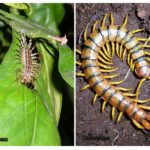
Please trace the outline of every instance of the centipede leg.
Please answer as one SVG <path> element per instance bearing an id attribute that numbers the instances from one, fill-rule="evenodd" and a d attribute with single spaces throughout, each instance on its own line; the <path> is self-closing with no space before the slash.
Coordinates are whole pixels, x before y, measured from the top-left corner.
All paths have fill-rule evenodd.
<path id="1" fill-rule="evenodd" d="M 93 106 L 95 104 L 97 99 L 99 95 L 97 94 L 96 93 L 92 101 Z"/>
<path id="2" fill-rule="evenodd" d="M 127 15 L 124 20 L 123 25 L 122 23 L 122 27 L 125 27 L 127 23 L 128 19 L 128 15 Z"/>
<path id="3" fill-rule="evenodd" d="M 105 14 L 104 18 L 103 18 L 101 26 L 104 27 L 105 25 L 106 19 L 108 15 L 109 14 Z"/>
<path id="4" fill-rule="evenodd" d="M 82 66 L 82 63 L 77 61 L 76 64 L 80 66 Z"/>
<path id="5" fill-rule="evenodd" d="M 124 49 L 122 59 L 123 62 L 125 57 L 127 51 L 128 50 Z"/>
<path id="6" fill-rule="evenodd" d="M 114 67 L 108 66 L 105 65 L 99 62 L 98 65 L 103 68 L 106 69 L 114 69 Z"/>
<path id="7" fill-rule="evenodd" d="M 120 75 L 118 74 L 115 74 L 113 75 L 106 76 L 104 75 L 102 76 L 106 79 L 108 79 L 114 78 Z"/>
<path id="8" fill-rule="evenodd" d="M 98 58 L 101 61 L 102 60 L 103 63 L 105 63 L 105 64 L 111 64 L 112 66 L 113 62 L 109 60 L 104 53 L 101 50 L 98 51 L 99 53 L 102 57 L 98 56 Z M 102 58 L 102 57 L 104 57 Z M 104 59 L 103 59 L 104 58 Z"/>
<path id="9" fill-rule="evenodd" d="M 110 25 L 114 25 L 114 19 L 112 13 L 110 13 Z"/>
<path id="10" fill-rule="evenodd" d="M 81 54 L 81 51 L 77 49 L 76 48 L 76 52 L 79 54 Z"/>
<path id="11" fill-rule="evenodd" d="M 130 54 L 128 54 L 127 58 L 127 62 L 129 66 L 130 64 Z"/>
<path id="12" fill-rule="evenodd" d="M 146 57 L 145 59 L 150 62 L 150 58 Z"/>
<path id="13" fill-rule="evenodd" d="M 108 73 L 118 70 L 119 68 L 110 69 L 104 70 L 106 69 L 101 69 L 100 67 L 100 71 L 104 73 Z"/>
<path id="14" fill-rule="evenodd" d="M 115 46 L 114 42 L 111 42 L 112 50 L 112 58 L 114 55 L 115 50 Z"/>
<path id="15" fill-rule="evenodd" d="M 134 67 L 133 60 L 131 57 L 129 64 L 130 67 L 133 72 Z"/>
<path id="16" fill-rule="evenodd" d="M 126 88 L 120 87 L 116 87 L 117 90 L 127 92 L 127 91 L 131 91 L 133 89 L 131 88 Z"/>
<path id="17" fill-rule="evenodd" d="M 112 119 L 114 122 L 115 118 L 114 120 L 115 116 L 115 112 L 116 108 L 114 107 L 112 107 L 112 114 L 111 112 L 112 116 Z"/>
<path id="18" fill-rule="evenodd" d="M 150 110 L 150 106 L 138 105 L 139 107 L 146 110 Z"/>
<path id="19" fill-rule="evenodd" d="M 81 91 L 85 90 L 90 88 L 90 85 L 88 84 L 84 86 L 81 88 Z"/>
<path id="20" fill-rule="evenodd" d="M 124 46 L 120 45 L 120 49 L 119 52 L 120 50 L 119 57 L 123 62 L 122 54 L 123 52 L 123 47 Z"/>
<path id="21" fill-rule="evenodd" d="M 106 46 L 102 46 L 102 49 L 104 53 L 108 58 L 111 62 L 112 59 L 110 55 L 109 57 L 109 55 L 105 47 Z"/>
<path id="22" fill-rule="evenodd" d="M 139 128 L 142 129 L 144 129 L 144 127 L 136 121 L 137 120 L 132 119 L 133 124 Z"/>
<path id="23" fill-rule="evenodd" d="M 118 85 L 124 82 L 125 80 L 124 78 L 123 80 L 117 81 L 110 81 L 109 84 L 114 85 Z"/>
<path id="24" fill-rule="evenodd" d="M 86 25 L 86 28 L 83 34 L 84 40 L 85 42 L 87 39 L 87 33 L 88 27 Z"/>
<path id="25" fill-rule="evenodd" d="M 116 53 L 119 58 L 119 44 L 120 43 L 116 42 Z"/>
<path id="26" fill-rule="evenodd" d="M 75 74 L 77 75 L 75 76 L 84 77 L 85 77 L 85 74 L 80 72 Z"/>
<path id="27" fill-rule="evenodd" d="M 146 103 L 150 101 L 150 99 L 145 99 L 141 100 L 137 99 L 138 100 L 133 100 L 133 102 L 135 102 L 139 104 L 139 103 L 142 104 Z"/>
<path id="28" fill-rule="evenodd" d="M 137 29 L 130 32 L 133 34 L 140 32 L 145 30 L 144 29 Z"/>
<path id="29" fill-rule="evenodd" d="M 109 43 L 106 43 L 106 47 L 109 55 L 111 58 L 111 52 Z"/>
<path id="30" fill-rule="evenodd" d="M 107 102 L 105 101 L 103 101 L 102 106 L 102 110 L 101 108 L 102 114 L 104 112 Z"/>
<path id="31" fill-rule="evenodd" d="M 92 31 L 93 33 L 96 29 L 97 24 L 101 21 L 96 21 L 93 26 Z"/>
<path id="32" fill-rule="evenodd" d="M 150 45 L 141 45 L 142 48 L 150 48 Z"/>
<path id="33" fill-rule="evenodd" d="M 118 123 L 120 121 L 123 114 L 123 112 L 120 112 L 118 116 L 117 117 L 116 123 L 117 122 Z"/>
<path id="34" fill-rule="evenodd" d="M 146 55 L 150 56 L 150 52 L 144 51 L 145 55 Z"/>
<path id="35" fill-rule="evenodd" d="M 147 78 L 144 78 L 140 80 L 140 83 L 139 81 L 135 94 L 136 92 L 136 101 L 138 98 L 139 92 L 141 87 L 143 83 L 146 79 Z"/>
<path id="36" fill-rule="evenodd" d="M 128 97 L 135 97 L 137 95 L 136 93 L 134 94 L 133 93 L 124 93 L 123 95 L 125 96 L 128 96 Z M 139 93 L 138 94 L 139 94 Z"/>

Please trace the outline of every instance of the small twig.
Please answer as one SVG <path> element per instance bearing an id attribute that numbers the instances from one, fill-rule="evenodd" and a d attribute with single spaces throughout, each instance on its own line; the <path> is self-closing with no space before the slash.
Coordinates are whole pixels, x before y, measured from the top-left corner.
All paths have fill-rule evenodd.
<path id="1" fill-rule="evenodd" d="M 113 129 L 118 135 L 117 135 L 111 143 L 111 145 L 114 145 L 115 141 L 117 140 L 120 135 L 121 134 L 117 131 L 119 130 Z"/>

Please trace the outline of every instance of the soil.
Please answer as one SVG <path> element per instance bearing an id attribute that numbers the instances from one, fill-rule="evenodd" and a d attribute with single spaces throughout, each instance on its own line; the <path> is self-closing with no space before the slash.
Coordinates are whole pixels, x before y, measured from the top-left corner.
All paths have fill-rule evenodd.
<path id="1" fill-rule="evenodd" d="M 102 100 L 98 99 L 95 105 L 91 105 L 91 101 L 94 96 L 94 92 L 90 89 L 81 92 L 80 90 L 83 86 L 87 84 L 84 78 L 77 77 L 76 82 L 76 145 L 118 145 L 122 146 L 135 145 L 139 146 L 140 145 L 150 145 L 150 132 L 143 130 L 138 129 L 130 120 L 127 116 L 123 115 L 120 122 L 116 124 L 111 118 L 111 106 L 109 105 L 105 108 L 105 112 L 101 114 L 101 104 Z M 112 12 L 115 20 L 115 25 L 121 25 L 126 15 L 130 16 L 129 17 L 127 25 L 128 30 L 134 30 L 143 27 L 146 31 L 137 33 L 135 36 L 140 37 L 148 37 L 150 29 L 149 27 L 150 23 L 149 19 L 150 15 L 150 4 L 108 4 L 110 3 L 102 4 L 98 4 L 76 4 L 76 44 L 78 49 L 81 49 L 83 42 L 83 32 L 88 24 L 88 35 L 90 34 L 91 30 L 90 30 L 93 24 L 96 20 L 102 20 L 104 15 L 107 13 Z M 129 69 L 129 67 L 126 62 L 126 58 L 123 62 L 116 56 L 113 58 L 114 66 L 119 66 L 119 70 L 115 72 L 120 74 L 119 78 L 112 79 L 113 81 L 117 81 L 123 79 L 126 75 Z M 133 88 L 132 94 L 133 93 L 140 79 L 136 77 L 136 75 L 132 72 L 130 72 L 126 79 L 124 83 L 119 86 L 129 88 Z M 143 99 L 150 98 L 150 81 L 146 81 L 141 89 L 141 93 L 138 99 Z M 77 72 L 81 71 L 81 68 L 77 66 Z M 78 60 L 80 60 L 80 56 L 76 54 Z M 107 24 L 109 24 L 109 19 L 107 19 Z M 150 106 L 150 103 L 147 104 Z"/>

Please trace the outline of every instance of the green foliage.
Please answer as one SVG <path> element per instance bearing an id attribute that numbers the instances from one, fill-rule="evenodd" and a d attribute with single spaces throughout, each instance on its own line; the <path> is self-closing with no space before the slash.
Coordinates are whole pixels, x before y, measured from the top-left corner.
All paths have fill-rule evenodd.
<path id="1" fill-rule="evenodd" d="M 11 45 L 2 62 L 0 65 L 0 107 L 1 111 L 0 124 L 0 137 L 8 137 L 8 142 L 1 142 L 0 145 L 60 145 L 60 138 L 57 127 L 59 121 L 61 109 L 63 93 L 62 90 L 65 85 L 64 82 L 68 83 L 70 89 L 72 90 L 73 84 L 73 53 L 71 49 L 66 45 L 61 45 L 51 37 L 58 35 L 59 31 L 58 26 L 63 19 L 65 12 L 64 8 L 62 4 L 17 4 L 6 4 L 11 7 L 10 13 L 0 9 L 0 20 L 6 23 L 12 27 L 12 39 Z M 19 59 L 16 59 L 17 50 L 19 50 L 20 35 L 20 31 L 24 32 L 29 38 L 33 38 L 36 43 L 36 46 L 40 56 L 41 69 L 39 71 L 39 75 L 35 82 L 35 89 L 32 90 L 25 86 L 20 83 L 18 77 L 18 69 L 21 69 L 22 66 Z M 21 16 L 19 10 L 24 11 L 25 16 Z"/>

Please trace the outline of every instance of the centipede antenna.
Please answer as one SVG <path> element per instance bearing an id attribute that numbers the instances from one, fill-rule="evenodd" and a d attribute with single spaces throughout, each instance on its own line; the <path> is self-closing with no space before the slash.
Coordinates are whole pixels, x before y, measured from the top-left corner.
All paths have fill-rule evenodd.
<path id="1" fill-rule="evenodd" d="M 89 84 L 86 85 L 81 88 L 81 91 L 85 90 L 91 87 L 90 86 Z"/>
<path id="2" fill-rule="evenodd" d="M 114 25 L 114 19 L 112 13 L 110 13 L 110 21 L 111 21 L 110 25 Z"/>
<path id="3" fill-rule="evenodd" d="M 122 27 L 125 27 L 127 23 L 128 19 L 128 15 L 127 15 L 124 20 L 123 25 L 122 23 Z"/>
<path id="4" fill-rule="evenodd" d="M 96 29 L 96 27 L 99 22 L 100 24 L 100 21 L 96 21 L 93 26 L 92 31 L 93 33 Z"/>
<path id="5" fill-rule="evenodd" d="M 93 106 L 95 104 L 97 99 L 99 95 L 97 94 L 96 93 L 92 101 Z"/>
<path id="6" fill-rule="evenodd" d="M 105 22 L 108 15 L 109 14 L 106 14 L 103 19 L 102 22 L 101 26 L 104 27 L 105 27 Z"/>

